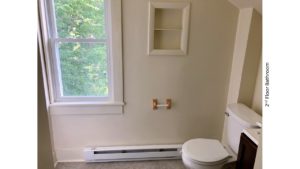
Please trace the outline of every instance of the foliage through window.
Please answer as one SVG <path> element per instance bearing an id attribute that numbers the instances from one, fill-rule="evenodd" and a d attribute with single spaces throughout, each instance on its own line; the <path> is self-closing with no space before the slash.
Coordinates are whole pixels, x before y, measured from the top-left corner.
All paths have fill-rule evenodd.
<path id="1" fill-rule="evenodd" d="M 55 56 L 56 72 L 56 85 L 59 97 L 108 97 L 110 92 L 109 77 L 109 47 L 107 30 L 106 11 L 106 4 L 105 0 L 53 0 L 52 7 L 52 38 Z"/>

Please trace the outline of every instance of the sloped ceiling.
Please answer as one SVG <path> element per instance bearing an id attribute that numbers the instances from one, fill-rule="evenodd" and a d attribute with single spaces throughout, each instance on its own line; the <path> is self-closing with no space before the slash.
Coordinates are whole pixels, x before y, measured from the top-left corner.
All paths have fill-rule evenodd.
<path id="1" fill-rule="evenodd" d="M 262 0 L 227 0 L 230 2 L 235 6 L 240 9 L 245 8 L 251 8 L 249 7 L 256 9 L 261 15 L 262 13 Z"/>

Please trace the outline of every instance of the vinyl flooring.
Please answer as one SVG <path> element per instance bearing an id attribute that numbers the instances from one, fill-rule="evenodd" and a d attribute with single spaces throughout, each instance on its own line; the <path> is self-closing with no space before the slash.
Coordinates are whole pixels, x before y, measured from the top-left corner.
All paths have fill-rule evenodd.
<path id="1" fill-rule="evenodd" d="M 75 162 L 70 162 L 58 163 L 55 169 L 186 169 L 183 164 L 181 160 L 158 160 L 156 161 L 144 161 L 124 162 L 115 162 L 99 163 L 95 163 Z M 234 169 L 236 164 L 232 163 L 224 166 L 222 169 Z"/>

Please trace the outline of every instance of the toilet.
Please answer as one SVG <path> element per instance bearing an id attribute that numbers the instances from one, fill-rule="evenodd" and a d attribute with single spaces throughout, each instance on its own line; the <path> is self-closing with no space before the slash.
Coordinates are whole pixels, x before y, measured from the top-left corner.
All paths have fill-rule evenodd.
<path id="1" fill-rule="evenodd" d="M 215 139 L 199 138 L 192 139 L 185 142 L 182 147 L 182 159 L 185 166 L 189 169 L 221 169 L 224 164 L 231 162 L 236 161 L 240 139 L 240 136 L 243 130 L 249 128 L 258 128 L 257 122 L 261 123 L 262 119 L 260 116 L 251 109 L 244 105 L 239 103 L 228 105 L 225 113 L 228 117 L 227 126 L 227 134 L 226 132 L 228 145 L 222 145 L 220 141 Z"/>

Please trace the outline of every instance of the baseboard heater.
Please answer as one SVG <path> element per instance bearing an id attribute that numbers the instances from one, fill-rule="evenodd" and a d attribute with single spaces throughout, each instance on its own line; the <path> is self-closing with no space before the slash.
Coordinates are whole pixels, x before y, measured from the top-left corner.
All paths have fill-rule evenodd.
<path id="1" fill-rule="evenodd" d="M 124 146 L 102 147 L 88 147 L 84 149 L 84 157 L 86 162 L 101 162 L 122 161 L 127 161 L 150 160 L 173 159 L 180 159 L 181 157 L 181 149 L 182 145 L 176 144 L 172 145 L 155 145 L 133 146 Z"/>

